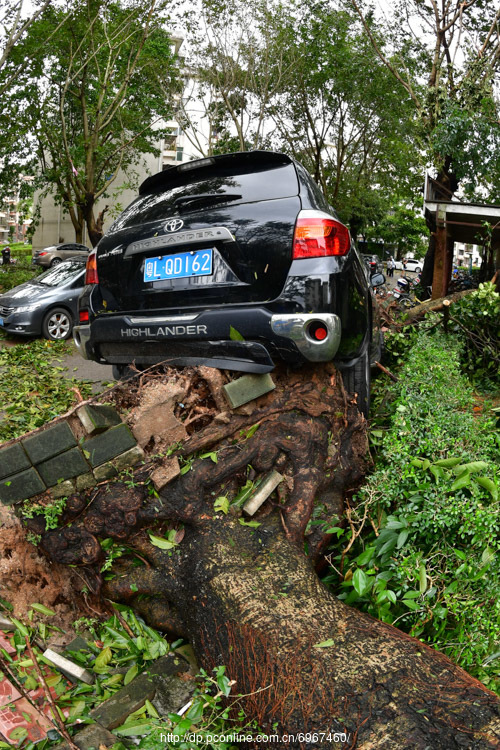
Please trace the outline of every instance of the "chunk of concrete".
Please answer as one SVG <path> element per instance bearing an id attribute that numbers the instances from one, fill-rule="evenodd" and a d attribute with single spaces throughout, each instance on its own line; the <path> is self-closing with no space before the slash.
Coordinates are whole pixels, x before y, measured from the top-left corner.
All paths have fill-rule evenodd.
<path id="1" fill-rule="evenodd" d="M 252 374 L 246 375 L 225 385 L 223 390 L 232 408 L 234 409 L 255 399 L 275 389 L 275 385 L 270 375 L 268 374 Z"/>
<path id="2" fill-rule="evenodd" d="M 60 671 L 67 675 L 70 679 L 77 680 L 84 682 L 87 684 L 93 684 L 95 678 L 94 674 L 49 648 L 42 655 L 48 660 Z"/>
<path id="3" fill-rule="evenodd" d="M 157 491 L 159 491 L 180 474 L 180 467 L 178 458 L 174 456 L 163 461 L 162 464 L 151 473 L 151 479 Z"/>
<path id="4" fill-rule="evenodd" d="M 69 426 L 66 422 L 63 421 L 45 430 L 41 430 L 34 435 L 23 440 L 22 444 L 32 463 L 37 464 L 41 463 L 55 456 L 76 446 L 76 440 Z"/>
<path id="5" fill-rule="evenodd" d="M 265 501 L 272 493 L 284 478 L 279 472 L 273 470 L 265 478 L 255 492 L 243 506 L 243 511 L 248 515 L 253 516 Z"/>

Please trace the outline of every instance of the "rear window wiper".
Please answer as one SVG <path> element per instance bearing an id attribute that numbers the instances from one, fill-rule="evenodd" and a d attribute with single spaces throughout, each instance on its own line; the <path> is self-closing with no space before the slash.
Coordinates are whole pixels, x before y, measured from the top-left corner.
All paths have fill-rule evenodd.
<path id="1" fill-rule="evenodd" d="M 174 205 L 180 208 L 188 204 L 195 202 L 211 203 L 214 202 L 223 202 L 241 199 L 243 195 L 239 194 L 234 194 L 229 193 L 225 194 L 203 194 L 183 196 L 177 198 L 173 201 Z"/>

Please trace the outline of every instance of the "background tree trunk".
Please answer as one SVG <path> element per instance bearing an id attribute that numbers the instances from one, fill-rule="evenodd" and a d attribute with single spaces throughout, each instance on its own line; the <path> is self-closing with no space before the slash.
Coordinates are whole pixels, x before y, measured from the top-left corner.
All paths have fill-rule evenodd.
<path id="1" fill-rule="evenodd" d="M 497 748 L 500 740 L 497 697 L 439 653 L 397 630 L 343 604 L 321 583 L 315 571 L 330 538 L 324 530 L 340 522 L 343 496 L 355 488 L 366 468 L 366 424 L 333 368 L 319 367 L 296 374 L 277 374 L 278 387 L 270 394 L 193 432 L 182 448 L 183 456 L 210 450 L 218 456 L 195 459 L 191 470 L 166 486 L 157 498 L 148 491 L 149 465 L 136 474 L 133 488 L 117 482 L 101 486 L 94 495 L 70 497 L 61 528 L 43 534 L 42 546 L 58 562 L 99 567 L 103 558 L 98 538 L 112 537 L 136 550 L 144 564 L 138 567 L 136 558 L 122 558 L 113 568 L 117 575 L 104 586 L 105 595 L 136 607 L 154 625 L 189 638 L 204 669 L 226 664 L 228 677 L 236 681 L 233 694 L 246 694 L 241 703 L 248 719 L 255 719 L 265 732 L 275 727 L 278 734 L 324 733 L 323 738 L 291 739 L 284 746 L 294 748 L 422 749 Z M 274 468 L 285 478 L 257 514 L 258 526 L 252 527 L 240 509 L 232 504 L 227 514 L 215 511 L 214 502 L 219 496 L 233 498 L 248 477 L 264 476 Z M 173 528 L 177 529 L 175 549 L 163 550 L 151 545 L 146 529 L 158 536 Z M 221 403 L 212 377 L 212 398 Z M 332 733 L 345 733 L 346 737 L 335 740 Z M 315 526 L 308 525 L 314 511 Z M 247 428 L 258 424 L 252 435 Z"/>

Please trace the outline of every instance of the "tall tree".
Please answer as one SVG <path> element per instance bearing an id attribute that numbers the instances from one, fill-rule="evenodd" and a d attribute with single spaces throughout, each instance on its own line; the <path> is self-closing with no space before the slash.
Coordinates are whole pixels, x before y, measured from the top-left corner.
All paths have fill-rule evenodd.
<path id="1" fill-rule="evenodd" d="M 372 11 L 360 0 L 346 0 L 346 5 L 355 10 L 376 53 L 415 108 L 429 160 L 433 166 L 443 197 L 451 199 L 460 184 L 468 198 L 498 200 L 498 186 L 500 182 L 500 124 L 497 97 L 493 86 L 500 62 L 500 8 L 487 0 L 400 0 L 392 6 L 390 18 L 385 26 L 376 24 Z M 437 248 L 432 269 L 433 295 L 438 296 L 446 292 L 451 266 L 452 246 Z"/>
<path id="2" fill-rule="evenodd" d="M 354 236 L 371 224 L 377 223 L 389 208 L 394 187 L 397 182 L 401 194 L 414 192 L 419 154 L 415 142 L 415 133 L 411 107 L 401 102 L 397 86 L 374 52 L 351 13 L 332 9 L 328 3 L 306 3 L 301 4 L 287 20 L 285 30 L 281 32 L 286 68 L 290 72 L 273 103 L 271 114 L 276 126 L 273 142 L 281 143 L 306 165 L 345 221 L 349 223 Z"/>
<path id="3" fill-rule="evenodd" d="M 102 214 L 96 217 L 96 201 L 107 196 L 120 171 L 132 180 L 134 169 L 143 153 L 157 153 L 157 145 L 165 131 L 165 122 L 172 113 L 173 95 L 177 87 L 176 66 L 170 38 L 166 30 L 167 6 L 162 0 L 149 0 L 145 3 L 126 0 L 79 0 L 72 7 L 71 23 L 60 26 L 66 10 L 49 6 L 30 27 L 25 42 L 16 46 L 10 55 L 14 66 L 23 58 L 25 63 L 19 85 L 12 93 L 12 103 L 16 105 L 24 128 L 24 141 L 20 138 L 19 147 L 31 142 L 42 184 L 68 212 L 74 227 L 77 241 L 82 241 L 84 225 L 94 246 L 102 234 Z"/>
<path id="4" fill-rule="evenodd" d="M 29 28 L 51 2 L 51 0 L 43 0 L 37 3 L 26 3 L 22 0 L 5 0 L 0 11 L 0 28 L 2 32 L 0 36 L 0 95 L 4 94 L 16 79 L 20 66 L 6 66 L 7 62 L 14 48 L 25 36 Z"/>

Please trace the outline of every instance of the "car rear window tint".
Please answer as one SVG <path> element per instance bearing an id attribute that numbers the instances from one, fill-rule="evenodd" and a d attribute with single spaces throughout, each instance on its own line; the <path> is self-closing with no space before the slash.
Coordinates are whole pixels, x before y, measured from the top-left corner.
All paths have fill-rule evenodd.
<path id="1" fill-rule="evenodd" d="M 210 210 L 228 203 L 232 205 L 296 196 L 299 191 L 297 175 L 293 163 L 266 168 L 262 167 L 249 171 L 247 164 L 238 169 L 226 167 L 208 168 L 204 172 L 201 180 L 199 169 L 193 177 L 187 172 L 165 177 L 165 187 L 140 196 L 127 208 L 112 226 L 111 231 L 116 231 L 138 223 L 161 220 L 173 216 L 181 216 L 192 210 Z M 207 196 L 191 203 L 177 200 L 184 197 Z M 222 196 L 217 202 L 210 200 L 211 196 Z"/>

